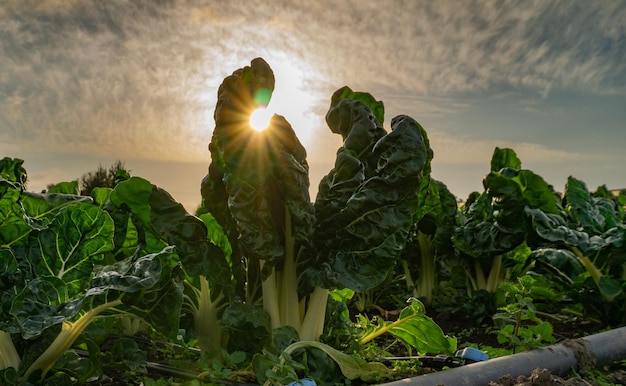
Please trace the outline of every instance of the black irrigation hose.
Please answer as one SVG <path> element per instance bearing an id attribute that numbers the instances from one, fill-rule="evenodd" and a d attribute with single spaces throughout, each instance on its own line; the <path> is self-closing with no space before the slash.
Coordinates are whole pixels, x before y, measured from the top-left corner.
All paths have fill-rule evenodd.
<path id="1" fill-rule="evenodd" d="M 430 386 L 434 385 L 463 386 L 483 386 L 491 382 L 496 382 L 502 375 L 510 375 L 514 379 L 520 375 L 529 376 L 535 369 L 548 369 L 551 373 L 561 376 L 565 376 L 573 370 L 584 371 L 620 360 L 626 359 L 626 326 L 581 338 L 569 340 L 543 348 L 479 362 L 443 371 L 400 380 L 384 384 L 386 386 Z"/>

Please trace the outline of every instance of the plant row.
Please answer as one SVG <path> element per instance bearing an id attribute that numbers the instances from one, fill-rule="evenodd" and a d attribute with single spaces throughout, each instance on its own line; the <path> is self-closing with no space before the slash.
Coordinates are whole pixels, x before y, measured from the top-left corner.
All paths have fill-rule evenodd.
<path id="1" fill-rule="evenodd" d="M 520 343 L 522 319 L 536 319 L 533 299 L 567 300 L 584 308 L 579 311 L 616 325 L 624 322 L 625 247 L 624 196 L 614 196 L 603 187 L 590 194 L 584 183 L 571 177 L 562 195 L 532 171 L 524 169 L 513 150 L 496 148 L 482 192 L 473 192 L 461 207 L 445 185 L 429 175 L 433 154 L 426 131 L 412 118 L 404 115 L 392 118 L 390 133 L 383 129 L 384 105 L 369 94 L 343 87 L 333 94 L 326 120 L 331 131 L 342 136 L 343 146 L 338 149 L 334 168 L 321 180 L 315 201 L 310 200 L 307 154 L 285 117 L 274 115 L 266 131 L 251 130 L 248 117 L 274 90 L 274 76 L 270 67 L 259 57 L 224 80 L 219 89 L 208 174 L 201 183 L 202 205 L 192 216 L 164 190 L 139 177 L 119 171 L 113 188 L 94 188 L 88 196 L 78 196 L 76 182 L 59 183 L 43 194 L 26 191 L 27 175 L 22 159 L 0 159 L 0 380 L 7 385 L 48 384 L 83 384 L 102 378 L 104 365 L 138 371 L 128 363 L 141 351 L 127 339 L 111 350 L 101 350 L 102 343 L 110 334 L 133 335 L 141 331 L 161 340 L 200 350 L 204 358 L 215 358 L 211 365 L 188 364 L 202 382 L 251 379 L 260 384 L 285 384 L 306 376 L 323 383 L 370 382 L 393 378 L 395 370 L 376 361 L 366 353 L 380 335 L 387 333 L 416 354 L 454 353 L 457 343 L 426 315 L 426 306 L 462 306 L 482 293 L 493 294 L 504 287 L 503 298 L 487 307 L 500 307 L 509 340 Z M 348 306 L 365 311 L 378 293 L 393 299 L 401 310 L 395 321 L 350 314 Z"/>

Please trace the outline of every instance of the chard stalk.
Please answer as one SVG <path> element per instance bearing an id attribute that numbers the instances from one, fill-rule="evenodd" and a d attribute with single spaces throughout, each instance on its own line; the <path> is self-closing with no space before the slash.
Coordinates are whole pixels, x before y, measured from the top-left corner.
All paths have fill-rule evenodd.
<path id="1" fill-rule="evenodd" d="M 281 326 L 280 309 L 278 298 L 278 291 L 276 281 L 276 273 L 274 268 L 273 268 L 269 277 L 262 281 L 262 295 L 263 309 L 270 315 L 270 324 L 272 330 Z M 265 261 L 261 261 L 260 268 L 262 273 Z"/>
<path id="2" fill-rule="evenodd" d="M 499 284 L 501 275 L 502 267 L 502 262 L 503 258 L 502 255 L 498 255 L 493 259 L 492 264 L 488 278 L 485 288 L 487 292 L 492 293 L 496 292 L 498 284 Z"/>
<path id="3" fill-rule="evenodd" d="M 4 331 L 0 331 L 0 371 L 8 368 L 12 367 L 17 370 L 21 362 L 20 357 L 12 341 L 11 335 Z"/>
<path id="4" fill-rule="evenodd" d="M 387 324 L 369 333 L 362 337 L 359 341 L 359 345 L 363 345 L 371 341 L 387 332 L 393 328 L 405 322 L 406 320 L 399 318 L 395 321 Z"/>
<path id="5" fill-rule="evenodd" d="M 280 306 L 279 310 L 281 317 L 281 325 L 286 325 L 291 326 L 300 332 L 302 322 L 299 308 L 297 273 L 295 258 L 295 238 L 293 234 L 292 224 L 290 212 L 288 207 L 285 203 L 285 256 L 281 275 L 280 302 Z"/>
<path id="6" fill-rule="evenodd" d="M 614 300 L 614 296 L 609 296 L 605 294 L 599 286 L 600 280 L 602 278 L 603 274 L 592 261 L 588 257 L 583 255 L 579 249 L 575 247 L 571 247 L 571 249 L 578 258 L 592 278 L 599 289 L 602 296 L 606 301 L 610 302 Z"/>
<path id="7" fill-rule="evenodd" d="M 326 307 L 330 290 L 319 287 L 315 287 L 314 291 L 310 296 L 307 310 L 299 333 L 301 341 L 319 341 L 319 338 L 323 332 L 324 323 L 325 321 Z"/>
<path id="8" fill-rule="evenodd" d="M 588 257 L 583 255 L 581 251 L 575 247 L 571 247 L 572 251 L 578 258 L 589 273 L 592 278 L 596 284 L 599 284 L 599 281 L 603 275 L 602 273 Z"/>
<path id="9" fill-rule="evenodd" d="M 74 322 L 63 322 L 61 331 L 47 349 L 34 361 L 20 380 L 26 382 L 32 373 L 41 369 L 41 381 L 52 367 L 65 353 L 89 324 L 101 313 L 106 310 L 122 304 L 121 298 L 116 300 L 106 303 L 96 307 L 81 316 Z"/>
<path id="10" fill-rule="evenodd" d="M 435 285 L 435 277 L 436 279 L 434 257 L 432 246 L 432 241 L 430 237 L 422 232 L 418 231 L 418 239 L 420 251 L 420 269 L 417 287 L 417 291 L 414 291 L 415 297 L 419 299 L 422 297 L 427 305 L 431 303 L 433 290 Z"/>
<path id="11" fill-rule="evenodd" d="M 190 299 L 189 296 L 184 296 L 185 300 L 190 308 L 194 318 L 194 326 L 198 340 L 198 345 L 203 353 L 218 349 L 221 347 L 223 337 L 221 325 L 218 318 L 218 313 L 223 306 L 217 305 L 223 300 L 224 295 L 220 293 L 214 302 L 211 299 L 211 292 L 208 281 L 205 276 L 199 275 L 200 285 L 200 289 L 191 286 L 196 296 L 196 299 Z"/>
<path id="12" fill-rule="evenodd" d="M 475 279 L 475 285 L 476 289 L 485 289 L 486 287 L 486 281 L 484 273 L 479 261 L 475 259 L 474 263 Z"/>
<path id="13" fill-rule="evenodd" d="M 415 295 L 415 291 L 416 287 L 414 281 L 413 281 L 411 273 L 408 266 L 408 262 L 405 260 L 401 260 L 402 267 L 404 272 L 405 280 L 408 289 L 414 293 Z"/>

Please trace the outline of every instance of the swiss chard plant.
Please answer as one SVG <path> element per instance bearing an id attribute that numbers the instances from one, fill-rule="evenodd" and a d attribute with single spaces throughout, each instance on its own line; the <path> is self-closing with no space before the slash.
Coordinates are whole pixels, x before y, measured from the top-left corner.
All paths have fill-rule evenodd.
<path id="1" fill-rule="evenodd" d="M 49 193 L 37 194 L 24 191 L 26 173 L 19 162 L 4 159 L 0 189 L 1 233 L 0 262 L 2 269 L 0 340 L 2 347 L 1 363 L 8 384 L 22 380 L 43 380 L 91 323 L 99 319 L 112 317 L 126 321 L 138 321 L 153 328 L 162 336 L 173 339 L 177 335 L 183 299 L 183 282 L 195 284 L 206 280 L 218 293 L 229 295 L 231 282 L 230 269 L 225 254 L 226 246 L 213 241 L 205 223 L 199 218 L 190 215 L 166 192 L 143 179 L 136 177 L 120 180 L 115 188 L 97 188 L 87 197 L 64 193 Z M 54 377 L 68 378 L 71 371 L 56 369 Z M 66 184 L 55 189 L 60 192 L 68 190 Z M 190 303 L 199 302 L 199 297 L 190 299 Z M 197 331 L 199 342 L 204 337 Z"/>
<path id="2" fill-rule="evenodd" d="M 419 205 L 419 190 L 422 180 L 427 173 L 432 153 L 425 130 L 411 117 L 399 116 L 392 120 L 390 134 L 382 128 L 384 105 L 370 95 L 343 87 L 333 94 L 326 120 L 331 130 L 343 137 L 343 145 L 337 152 L 335 167 L 321 180 L 315 204 L 310 201 L 306 152 L 289 123 L 282 116 L 274 115 L 264 132 L 253 131 L 247 118 L 254 109 L 267 103 L 273 90 L 274 78 L 271 69 L 262 59 L 254 59 L 250 65 L 236 71 L 224 80 L 218 91 L 218 101 L 215 113 L 215 127 L 210 145 L 212 161 L 201 188 L 203 204 L 198 214 L 209 213 L 217 222 L 228 240 L 235 296 L 241 307 L 238 316 L 258 320 L 243 315 L 262 308 L 269 318 L 269 332 L 275 337 L 267 342 L 268 346 L 289 331 L 293 331 L 291 341 L 299 341 L 300 347 L 320 348 L 330 290 L 345 288 L 360 292 L 370 290 L 384 281 L 398 261 Z M 405 327 L 431 342 L 445 342 L 448 352 L 454 349 L 455 341 L 444 336 L 440 328 L 423 335 L 407 322 Z M 254 363 L 264 362 L 258 355 Z M 278 354 L 265 353 L 264 357 Z"/>
<path id="3" fill-rule="evenodd" d="M 459 225 L 456 229 L 453 240 L 455 246 L 467 263 L 467 274 L 473 289 L 495 293 L 499 284 L 509 278 L 512 270 L 521 275 L 533 263 L 527 259 L 530 255 L 528 243 L 532 242 L 528 237 L 529 222 L 524 208 L 538 208 L 549 213 L 558 213 L 559 209 L 558 200 L 555 192 L 542 178 L 529 170 L 521 168 L 521 162 L 512 149 L 496 148 L 491 161 L 491 172 L 483 179 L 484 193 L 471 194 L 459 216 Z"/>
<path id="4" fill-rule="evenodd" d="M 407 287 L 415 298 L 421 299 L 427 306 L 433 301 L 433 292 L 438 284 L 442 268 L 447 260 L 453 259 L 455 255 L 455 249 L 451 239 L 454 233 L 457 214 L 457 201 L 455 196 L 450 192 L 445 184 L 428 176 L 420 194 L 420 206 L 413 224 L 407 244 L 402 254 L 401 264 Z"/>
<path id="5" fill-rule="evenodd" d="M 583 182 L 569 176 L 563 196 L 563 210 L 558 213 L 548 213 L 538 208 L 525 210 L 532 220 L 533 230 L 546 243 L 535 252 L 544 264 L 544 268 L 574 287 L 587 279 L 591 279 L 604 303 L 614 303 L 606 310 L 597 310 L 614 322 L 624 319 L 624 307 L 616 308 L 624 297 L 626 250 L 625 246 L 626 230 L 623 220 L 623 209 L 615 198 L 608 198 L 601 195 L 597 197 L 591 194 Z M 584 302 L 590 306 L 596 302 Z"/>
<path id="6" fill-rule="evenodd" d="M 311 204 L 308 191 L 309 185 L 306 153 L 290 124 L 281 116 L 275 115 L 264 132 L 252 131 L 247 117 L 259 104 L 259 95 L 272 95 L 274 79 L 271 69 L 262 59 L 254 59 L 252 63 L 228 76 L 220 86 L 215 114 L 215 128 L 210 146 L 212 162 L 202 185 L 203 206 L 220 223 L 232 246 L 233 272 L 240 297 L 248 303 L 262 305 L 269 315 L 272 329 L 289 326 L 296 330 L 301 340 L 317 340 L 322 332 L 329 288 L 350 288 L 358 292 L 371 289 L 381 282 L 395 264 L 406 242 L 413 215 L 417 210 L 419 186 L 432 154 L 424 129 L 411 118 L 400 116 L 391 121 L 392 131 L 388 134 L 382 127 L 383 104 L 368 94 L 355 92 L 344 86 L 333 95 L 327 121 L 331 130 L 343 136 L 344 144 L 338 151 L 335 167 L 321 182 L 315 205 Z"/>
<path id="7" fill-rule="evenodd" d="M 114 249 L 114 222 L 109 214 L 83 197 L 67 195 L 55 196 L 27 194 L 23 192 L 19 182 L 3 179 L 0 203 L 3 213 L 10 214 L 3 219 L 3 226 L 12 225 L 13 232 L 3 231 L 3 243 L 0 249 L 0 264 L 11 276 L 11 280 L 4 280 L 1 289 L 2 313 L 1 336 L 3 348 L 8 346 L 9 360 L 4 361 L 5 381 L 42 381 L 53 368 L 56 362 L 63 357 L 87 326 L 98 318 L 129 315 L 144 320 L 168 337 L 177 334 L 177 311 L 180 307 L 183 273 L 174 247 L 168 246 L 155 253 L 147 254 L 137 253 L 110 263 L 109 258 Z"/>

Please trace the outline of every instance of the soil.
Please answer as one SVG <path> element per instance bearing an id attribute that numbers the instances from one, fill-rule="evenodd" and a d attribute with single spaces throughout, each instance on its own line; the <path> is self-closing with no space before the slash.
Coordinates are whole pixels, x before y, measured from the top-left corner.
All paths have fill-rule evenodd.
<path id="1" fill-rule="evenodd" d="M 573 386 L 608 385 L 626 385 L 626 366 L 623 362 L 603 367 L 602 383 L 598 383 L 596 379 L 589 371 L 593 370 L 593 358 L 577 357 L 577 361 L 582 365 L 576 372 L 566 377 L 561 377 L 551 373 L 545 369 L 536 369 L 531 375 L 514 378 L 509 375 L 505 374 L 495 382 L 490 382 L 487 386 L 524 386 L 528 385 L 539 386 L 558 385 Z M 491 321 L 480 323 L 469 321 L 461 315 L 442 313 L 427 312 L 446 334 L 457 338 L 459 349 L 472 345 L 481 349 L 485 348 L 488 353 L 490 349 L 507 348 L 497 341 L 497 333 L 494 329 Z M 576 352 L 576 345 L 579 338 L 606 330 L 608 327 L 600 323 L 596 323 L 586 320 L 568 319 L 570 320 L 550 320 L 557 343 L 570 344 L 572 349 Z M 90 384 L 91 386 L 138 385 L 143 383 L 134 383 L 127 378 L 115 373 L 115 369 L 107 371 L 103 379 Z M 169 358 L 157 357 L 153 356 L 164 351 L 148 343 L 150 339 L 138 340 L 148 356 L 148 361 L 159 363 L 167 363 Z M 437 368 L 422 367 L 420 373 L 405 374 L 400 378 L 410 378 L 441 370 Z M 403 345 L 395 345 L 392 354 L 399 356 L 405 356 L 409 354 L 403 351 Z M 159 370 L 153 368 L 148 371 L 150 377 L 160 378 Z M 169 349 L 169 356 L 176 354 Z M 385 346 L 386 342 L 380 342 L 379 346 Z"/>
<path id="2" fill-rule="evenodd" d="M 529 385 L 538 386 L 560 385 L 571 386 L 584 386 L 597 385 L 595 378 L 587 373 L 594 369 L 594 360 L 580 353 L 587 353 L 583 350 L 577 350 L 578 338 L 601 332 L 609 327 L 602 324 L 582 319 L 558 320 L 549 320 L 553 328 L 553 335 L 556 339 L 556 343 L 562 343 L 570 346 L 576 354 L 579 367 L 577 371 L 564 378 L 550 373 L 547 369 L 537 369 L 527 376 L 520 376 L 515 379 L 509 375 L 505 374 L 496 382 L 490 382 L 487 386 L 525 386 Z M 433 320 L 440 326 L 445 333 L 458 338 L 460 348 L 469 343 L 479 344 L 477 346 L 504 347 L 497 340 L 497 334 L 489 324 L 482 325 L 470 324 L 463 318 L 456 315 L 441 313 L 434 316 Z M 603 367 L 603 385 L 626 385 L 626 365 L 618 363 Z"/>

